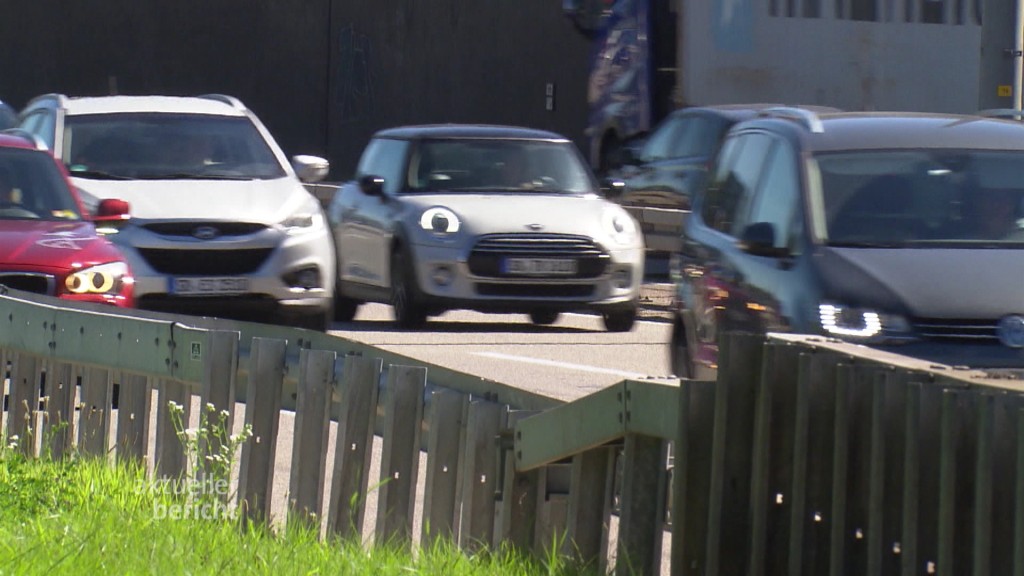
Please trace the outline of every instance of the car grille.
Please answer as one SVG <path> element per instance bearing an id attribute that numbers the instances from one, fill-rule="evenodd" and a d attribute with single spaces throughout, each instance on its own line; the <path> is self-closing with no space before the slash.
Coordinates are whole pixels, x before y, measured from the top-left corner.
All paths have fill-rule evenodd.
<path id="1" fill-rule="evenodd" d="M 0 272 L 0 284 L 4 285 L 11 289 L 19 290 L 38 294 L 51 295 L 55 295 L 55 277 L 47 274 L 31 273 L 8 273 Z"/>
<path id="2" fill-rule="evenodd" d="M 482 236 L 471 252 L 468 261 L 469 270 L 476 276 L 495 278 L 512 277 L 502 272 L 501 266 L 503 259 L 508 257 L 574 259 L 578 262 L 577 272 L 574 276 L 554 275 L 549 277 L 564 279 L 569 278 L 594 278 L 602 275 L 608 266 L 609 255 L 590 238 L 585 236 L 533 233 L 499 234 Z"/>
<path id="3" fill-rule="evenodd" d="M 930 339 L 969 342 L 975 342 L 994 341 L 998 339 L 996 332 L 996 323 L 992 320 L 936 319 L 919 319 L 913 321 L 917 333 L 922 337 Z"/>
<path id="4" fill-rule="evenodd" d="M 476 283 L 474 286 L 477 293 L 482 296 L 518 298 L 587 298 L 592 296 L 594 292 L 594 286 L 590 284 L 528 284 L 506 283 L 497 284 L 485 283 Z"/>
<path id="5" fill-rule="evenodd" d="M 242 236 L 256 233 L 267 228 L 264 224 L 241 222 L 203 222 L 190 221 L 186 222 L 163 222 L 147 224 L 142 227 L 159 235 L 172 236 L 193 236 L 197 228 L 208 227 L 216 229 L 218 237 L 225 236 Z"/>
<path id="6" fill-rule="evenodd" d="M 258 270 L 269 256 L 274 248 L 259 248 L 255 249 L 205 250 L 157 249 L 139 249 L 140 254 L 153 269 L 162 274 L 181 275 L 207 275 L 226 276 L 252 273 Z"/>

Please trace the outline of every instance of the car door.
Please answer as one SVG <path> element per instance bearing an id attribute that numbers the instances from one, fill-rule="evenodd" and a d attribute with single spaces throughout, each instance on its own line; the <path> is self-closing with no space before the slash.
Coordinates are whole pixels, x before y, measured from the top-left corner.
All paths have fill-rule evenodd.
<path id="1" fill-rule="evenodd" d="M 378 138 L 369 143 L 357 167 L 356 181 L 348 184 L 339 192 L 339 197 L 332 203 L 330 214 L 338 258 L 339 277 L 345 282 L 356 283 L 377 287 L 388 286 L 388 254 L 392 233 L 391 222 L 397 207 L 394 197 L 403 186 L 403 177 L 408 141 Z M 359 186 L 359 179 L 367 176 L 376 176 L 383 179 L 383 189 L 381 194 L 368 194 Z"/>

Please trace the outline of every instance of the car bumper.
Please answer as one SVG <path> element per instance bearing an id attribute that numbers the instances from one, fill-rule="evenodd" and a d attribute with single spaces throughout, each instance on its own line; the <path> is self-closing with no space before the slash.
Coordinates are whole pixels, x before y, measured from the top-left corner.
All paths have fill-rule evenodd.
<path id="1" fill-rule="evenodd" d="M 609 252 L 608 264 L 600 275 L 591 278 L 508 276 L 486 276 L 475 274 L 471 271 L 465 251 L 460 248 L 431 245 L 414 245 L 416 279 L 421 297 L 426 305 L 439 309 L 469 309 L 493 312 L 528 312 L 534 310 L 606 310 L 636 306 L 642 281 L 644 261 L 643 249 L 635 248 Z"/>
<path id="2" fill-rule="evenodd" d="M 988 343 L 975 343 L 924 341 L 917 341 L 903 344 L 893 345 L 872 346 L 878 349 L 927 361 L 952 366 L 963 366 L 981 369 L 1024 369 L 1024 349 L 1010 348 L 994 342 Z"/>
<path id="3" fill-rule="evenodd" d="M 676 209 L 623 205 L 624 209 L 637 221 L 643 234 L 647 252 L 674 253 L 680 251 L 684 219 L 689 212 L 685 210 Z"/>

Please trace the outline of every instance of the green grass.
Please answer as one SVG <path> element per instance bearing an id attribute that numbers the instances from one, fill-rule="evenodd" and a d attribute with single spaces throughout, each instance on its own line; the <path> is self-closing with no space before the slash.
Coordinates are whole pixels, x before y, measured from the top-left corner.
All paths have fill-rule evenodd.
<path id="1" fill-rule="evenodd" d="M 469 555 L 446 542 L 416 553 L 386 545 L 366 547 L 354 542 L 319 539 L 318 532 L 295 523 L 275 533 L 263 528 L 244 528 L 231 519 L 173 519 L 156 511 L 183 501 L 168 490 L 153 490 L 141 468 L 88 459 L 27 459 L 6 446 L 0 448 L 0 575 L 113 574 L 268 574 L 279 576 L 296 574 L 465 575 L 566 575 L 580 573 L 558 558 L 528 559 L 507 550 Z"/>

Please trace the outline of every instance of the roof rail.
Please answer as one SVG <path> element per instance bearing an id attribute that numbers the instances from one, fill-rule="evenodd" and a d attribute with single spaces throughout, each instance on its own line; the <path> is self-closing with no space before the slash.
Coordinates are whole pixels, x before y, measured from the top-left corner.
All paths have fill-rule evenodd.
<path id="1" fill-rule="evenodd" d="M 229 105 L 239 110 L 245 110 L 245 107 L 239 99 L 229 95 L 213 93 L 199 95 L 198 97 L 218 101 Z"/>
<path id="2" fill-rule="evenodd" d="M 1024 120 L 1024 110 L 1021 110 L 1009 108 L 997 108 L 995 109 L 987 109 L 978 111 L 975 115 L 991 118 L 997 118 L 1015 120 Z"/>
<path id="3" fill-rule="evenodd" d="M 824 126 L 820 119 L 816 113 L 808 109 L 792 106 L 782 106 L 778 107 L 772 107 L 761 110 L 758 114 L 759 117 L 775 117 L 793 120 L 801 122 L 805 128 L 814 133 L 824 133 Z"/>
<path id="4" fill-rule="evenodd" d="M 22 138 L 32 144 L 37 150 L 49 150 L 49 147 L 41 137 L 24 129 L 15 127 L 3 130 L 1 133 Z"/>

